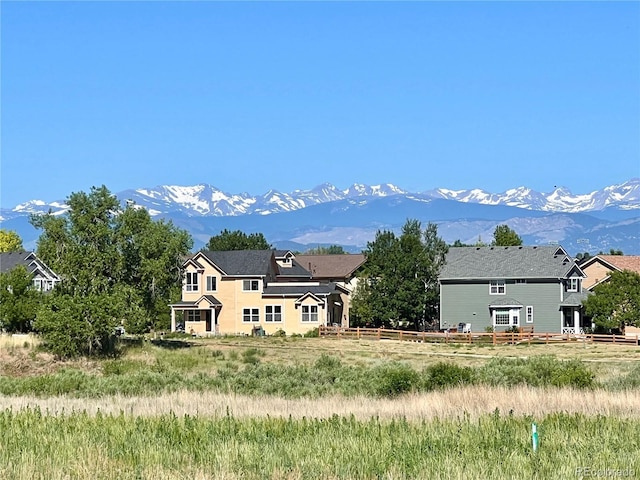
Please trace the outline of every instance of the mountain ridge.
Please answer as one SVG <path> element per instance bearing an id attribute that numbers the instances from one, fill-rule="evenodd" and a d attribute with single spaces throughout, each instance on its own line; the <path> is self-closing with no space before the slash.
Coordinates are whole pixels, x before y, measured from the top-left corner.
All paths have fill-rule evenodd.
<path id="1" fill-rule="evenodd" d="M 148 210 L 154 217 L 167 219 L 190 233 L 197 249 L 224 229 L 263 233 L 273 245 L 344 245 L 348 251 L 358 251 L 374 238 L 377 231 L 386 229 L 398 232 L 407 218 L 436 223 L 440 234 L 448 243 L 458 239 L 466 243 L 490 240 L 496 224 L 506 224 L 515 229 L 527 244 L 561 243 L 570 251 L 595 253 L 615 248 L 630 254 L 640 254 L 640 179 L 636 178 L 586 194 L 573 195 L 568 188 L 559 187 L 548 193 L 540 193 L 526 187 L 517 187 L 498 194 L 493 194 L 480 189 L 459 190 L 437 189 L 420 192 L 410 192 L 391 184 L 370 185 L 356 184 L 342 190 L 326 182 L 308 190 L 295 190 L 286 194 L 273 189 L 257 197 L 246 193 L 230 194 L 206 183 L 190 186 L 169 185 L 128 190 L 115 194 L 124 206 L 131 201 Z M 31 200 L 11 209 L 0 209 L 2 228 L 17 230 L 26 248 L 33 249 L 39 234 L 28 222 L 29 214 L 51 212 L 57 215 L 64 214 L 68 208 L 62 201 L 48 203 L 41 200 Z"/>

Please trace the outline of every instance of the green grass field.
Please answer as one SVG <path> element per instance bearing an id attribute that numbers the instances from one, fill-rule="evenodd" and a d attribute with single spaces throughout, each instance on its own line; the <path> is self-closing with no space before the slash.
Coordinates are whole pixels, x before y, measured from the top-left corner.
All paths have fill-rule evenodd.
<path id="1" fill-rule="evenodd" d="M 129 345 L 117 359 L 58 361 L 29 344 L 0 346 L 0 478 L 18 479 L 171 478 L 341 479 L 380 478 L 579 478 L 597 475 L 640 477 L 640 350 L 625 346 L 599 345 L 551 345 L 492 347 L 295 338 L 220 338 L 177 340 Z M 531 442 L 531 422 L 538 424 L 540 447 L 534 454 Z"/>

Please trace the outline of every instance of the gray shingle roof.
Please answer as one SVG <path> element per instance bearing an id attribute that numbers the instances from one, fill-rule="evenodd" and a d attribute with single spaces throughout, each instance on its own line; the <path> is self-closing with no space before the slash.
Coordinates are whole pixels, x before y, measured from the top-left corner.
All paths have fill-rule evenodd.
<path id="1" fill-rule="evenodd" d="M 467 279 L 516 279 L 539 278 L 565 278 L 576 263 L 567 255 L 560 246 L 550 246 L 480 247 L 450 247 L 446 257 L 446 262 L 440 274 L 440 280 Z"/>
<path id="2" fill-rule="evenodd" d="M 236 250 L 234 251 L 203 251 L 202 253 L 217 266 L 227 275 L 232 276 L 265 276 L 274 271 L 272 262 L 273 254 L 273 250 Z"/>
<path id="3" fill-rule="evenodd" d="M 325 296 L 336 292 L 336 287 L 335 283 L 331 283 L 316 285 L 288 285 L 285 283 L 281 283 L 277 284 L 270 284 L 264 289 L 263 296 L 281 295 L 296 296 L 301 296 L 308 292 L 318 296 Z"/>
<path id="4" fill-rule="evenodd" d="M 33 273 L 36 267 L 32 262 L 36 255 L 32 252 L 22 251 L 20 252 L 4 252 L 0 253 L 0 272 L 7 272 L 19 265 L 24 265 L 30 273 Z"/>
<path id="5" fill-rule="evenodd" d="M 575 292 L 568 294 L 560 304 L 560 306 L 564 306 L 571 307 L 581 306 L 583 301 L 592 293 L 585 290 L 585 292 Z"/>

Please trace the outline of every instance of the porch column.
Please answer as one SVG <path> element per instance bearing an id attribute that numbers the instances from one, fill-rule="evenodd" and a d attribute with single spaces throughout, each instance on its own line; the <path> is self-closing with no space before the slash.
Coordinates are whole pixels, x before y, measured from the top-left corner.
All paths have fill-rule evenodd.
<path id="1" fill-rule="evenodd" d="M 574 312 L 574 334 L 579 334 L 580 332 L 580 309 L 575 307 Z"/>
<path id="2" fill-rule="evenodd" d="M 171 332 L 175 332 L 176 328 L 175 319 L 175 311 L 174 307 L 171 307 Z"/>

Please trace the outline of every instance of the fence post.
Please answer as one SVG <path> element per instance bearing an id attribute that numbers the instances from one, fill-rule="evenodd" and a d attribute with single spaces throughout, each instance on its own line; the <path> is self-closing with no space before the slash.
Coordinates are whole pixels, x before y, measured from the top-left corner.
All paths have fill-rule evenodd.
<path id="1" fill-rule="evenodd" d="M 381 338 L 381 328 L 378 328 L 377 335 L 377 339 L 380 340 Z"/>
<path id="2" fill-rule="evenodd" d="M 357 330 L 357 332 L 356 332 L 357 334 L 357 339 L 360 339 L 360 327 L 357 327 L 356 331 Z"/>
<path id="3" fill-rule="evenodd" d="M 496 334 L 495 329 L 492 333 L 492 337 L 493 345 L 496 345 Z"/>

